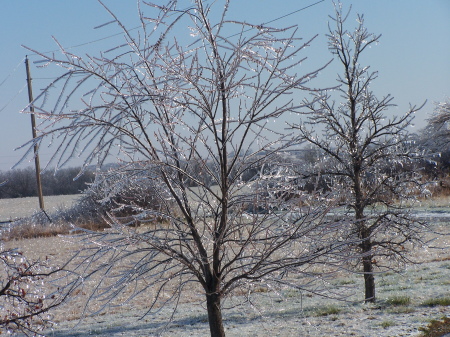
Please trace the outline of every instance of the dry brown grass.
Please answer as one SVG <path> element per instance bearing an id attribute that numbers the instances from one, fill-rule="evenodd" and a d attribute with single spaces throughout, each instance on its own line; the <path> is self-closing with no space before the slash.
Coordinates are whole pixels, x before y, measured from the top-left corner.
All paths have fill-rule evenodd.
<path id="1" fill-rule="evenodd" d="M 83 280 L 82 284 L 71 292 L 69 297 L 63 304 L 51 310 L 52 320 L 56 322 L 78 320 L 84 315 L 88 316 L 101 310 L 106 314 L 125 312 L 131 308 L 146 310 L 155 298 L 158 288 L 146 288 L 146 281 L 142 280 L 137 283 L 132 282 L 128 285 L 124 285 L 122 291 L 108 305 L 100 298 L 91 297 L 98 290 L 97 286 L 101 284 L 102 289 L 106 289 L 114 284 L 117 279 L 101 272 L 92 274 L 89 278 Z M 42 260 L 55 267 L 65 266 L 65 270 L 75 271 L 81 265 L 88 263 L 82 258 L 95 244 L 89 241 L 82 241 L 83 237 L 73 236 L 49 236 L 3 242 L 3 249 L 16 248 L 26 256 L 34 260 Z M 183 293 L 179 303 L 199 301 L 202 293 L 199 284 L 190 284 L 190 290 Z M 61 279 L 60 273 L 47 282 L 49 287 L 63 287 L 79 276 L 75 273 L 69 273 Z M 129 261 L 125 259 L 115 266 L 115 271 L 119 272 L 128 266 Z M 98 263 L 104 262 L 104 258 L 96 262 L 90 262 L 86 274 L 94 270 Z M 127 300 L 136 292 L 136 288 L 147 289 L 127 304 Z M 171 286 L 164 289 L 167 294 L 172 290 Z M 78 258 L 73 258 L 78 252 L 82 252 Z"/>
<path id="2" fill-rule="evenodd" d="M 27 221 L 12 223 L 5 227 L 0 233 L 0 239 L 3 241 L 17 240 L 62 235 L 72 234 L 77 232 L 77 228 L 81 228 L 94 231 L 100 231 L 109 227 L 105 221 L 101 221 L 93 222 L 95 221 L 72 223 L 59 221 L 55 222 L 33 222 L 31 219 Z"/>
<path id="3" fill-rule="evenodd" d="M 422 336 L 429 337 L 440 337 L 446 335 L 450 332 L 450 318 L 446 317 L 443 317 L 442 320 L 432 320 L 429 325 L 425 328 L 419 328 L 420 331 L 422 331 Z"/>
<path id="4" fill-rule="evenodd" d="M 434 182 L 428 186 L 428 190 L 431 192 L 432 198 L 433 199 L 445 198 L 450 197 L 450 177 L 444 177 L 446 178 L 441 178 L 441 179 Z"/>
<path id="5" fill-rule="evenodd" d="M 10 224 L 4 227 L 0 232 L 0 239 L 3 241 L 17 240 L 71 234 L 76 233 L 78 228 L 86 229 L 92 231 L 102 231 L 109 226 L 106 220 L 100 215 L 93 214 L 92 212 L 84 212 L 75 208 L 69 211 L 69 217 L 66 213 L 62 212 L 59 218 L 51 222 L 45 214 L 36 214 L 30 217 Z M 439 194 L 433 194 L 433 197 L 425 198 L 420 201 L 420 206 L 428 208 L 445 207 L 450 207 L 450 194 L 443 193 Z M 139 227 L 140 223 L 135 225 Z"/>
<path id="6" fill-rule="evenodd" d="M 419 199 L 420 203 L 422 207 L 429 207 L 433 208 L 444 207 L 450 207 L 450 195 L 433 195 L 432 197 Z"/>
<path id="7" fill-rule="evenodd" d="M 66 224 L 67 225 L 59 224 L 58 225 L 52 224 L 29 224 L 15 225 L 13 222 L 9 227 L 3 230 L 1 234 L 1 240 L 6 241 L 24 239 L 55 236 L 61 234 L 67 234 L 71 231 L 71 226 Z"/>

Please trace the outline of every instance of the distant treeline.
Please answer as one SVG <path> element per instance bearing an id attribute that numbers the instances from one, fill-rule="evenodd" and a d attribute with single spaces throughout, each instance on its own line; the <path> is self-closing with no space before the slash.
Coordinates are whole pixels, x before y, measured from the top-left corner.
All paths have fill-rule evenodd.
<path id="1" fill-rule="evenodd" d="M 80 167 L 71 168 L 61 169 L 56 172 L 52 171 L 46 171 L 41 174 L 42 188 L 44 195 L 61 195 L 78 194 L 87 188 L 87 184 L 94 180 L 94 171 L 87 171 L 75 181 L 74 179 L 80 171 Z M 7 198 L 19 198 L 24 197 L 37 196 L 37 189 L 36 176 L 34 168 L 30 167 L 23 169 L 16 169 L 4 172 L 0 172 L 0 184 L 3 183 L 0 187 L 0 199 Z"/>

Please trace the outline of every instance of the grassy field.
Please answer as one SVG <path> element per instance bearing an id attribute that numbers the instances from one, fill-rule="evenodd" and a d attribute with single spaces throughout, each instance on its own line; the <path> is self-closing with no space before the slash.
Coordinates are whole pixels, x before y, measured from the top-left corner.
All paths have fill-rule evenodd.
<path id="1" fill-rule="evenodd" d="M 345 286 L 349 295 L 343 302 L 304 291 L 288 289 L 273 291 L 269 289 L 256 289 L 252 294 L 231 296 L 225 303 L 224 318 L 227 336 L 354 336 L 378 337 L 391 336 L 421 336 L 421 329 L 425 329 L 434 320 L 438 321 L 450 316 L 450 249 L 417 249 L 411 257 L 418 263 L 407 264 L 401 273 L 390 272 L 376 275 L 378 302 L 374 304 L 363 304 L 362 275 L 341 272 L 328 282 L 327 286 L 332 290 Z M 146 336 L 209 336 L 206 312 L 201 297 L 195 294 L 195 288 L 191 287 L 180 302 L 177 313 L 170 324 L 166 325 L 171 314 L 170 308 L 165 308 L 154 315 L 143 317 L 152 294 L 150 292 L 144 293 L 130 303 L 110 308 L 102 313 L 79 320 L 84 303 L 89 295 L 89 287 L 95 284 L 94 279 L 65 304 L 52 311 L 53 319 L 56 323 L 54 329 L 47 334 L 54 337 L 121 336 L 135 337 Z M 63 237 L 48 237 L 9 241 L 4 245 L 19 247 L 26 255 L 51 259 L 54 264 L 63 263 L 73 252 L 81 247 L 79 242 Z M 438 237 L 434 246 L 448 247 L 448 237 Z"/>

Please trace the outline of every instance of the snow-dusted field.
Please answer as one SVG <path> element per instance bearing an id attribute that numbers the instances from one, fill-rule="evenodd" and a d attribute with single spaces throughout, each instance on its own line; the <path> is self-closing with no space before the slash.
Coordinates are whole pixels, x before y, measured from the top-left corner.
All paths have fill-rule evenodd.
<path id="1" fill-rule="evenodd" d="M 253 297 L 255 308 L 249 305 L 224 311 L 224 322 L 227 336 L 241 337 L 246 336 L 287 336 L 291 337 L 310 336 L 357 336 L 361 337 L 402 336 L 420 336 L 419 327 L 425 327 L 431 319 L 439 319 L 445 316 L 450 316 L 450 307 L 424 307 L 419 304 L 430 298 L 449 296 L 450 261 L 429 263 L 408 268 L 403 274 L 386 276 L 378 278 L 378 289 L 379 303 L 375 305 L 365 305 L 361 303 L 342 303 L 314 296 L 310 297 L 299 292 L 284 293 L 282 297 L 275 294 L 257 294 Z M 56 337 L 119 336 L 137 337 L 146 336 L 187 336 L 210 336 L 205 309 L 198 303 L 186 303 L 179 306 L 180 313 L 167 327 L 165 325 L 172 312 L 164 310 L 154 316 L 145 317 L 141 320 L 143 310 L 128 310 L 121 313 L 88 318 L 81 322 L 62 322 L 48 335 Z M 405 296 L 411 299 L 411 304 L 404 306 L 389 305 L 386 301 L 395 296 Z M 355 291 L 362 289 L 359 281 L 352 277 L 339 280 L 346 281 L 355 280 Z M 324 314 L 335 310 L 338 313 Z"/>
<path id="2" fill-rule="evenodd" d="M 39 211 L 39 201 L 37 197 L 28 197 L 26 198 L 0 199 L 0 222 L 8 221 L 29 216 L 35 212 Z M 57 196 L 44 196 L 44 206 L 46 211 L 50 214 L 62 208 L 70 207 L 81 195 L 61 195 Z"/>
<path id="3" fill-rule="evenodd" d="M 224 322 L 228 336 L 367 336 L 420 336 L 419 327 L 425 327 L 431 319 L 439 319 L 445 316 L 450 316 L 450 306 L 427 307 L 421 304 L 428 300 L 450 296 L 450 251 L 448 247 L 448 237 L 439 237 L 434 244 L 445 249 L 432 250 L 416 249 L 413 256 L 419 263 L 408 265 L 402 274 L 391 273 L 376 276 L 378 296 L 379 301 L 374 305 L 366 305 L 362 303 L 362 276 L 352 274 L 341 274 L 328 285 L 346 285 L 352 288 L 354 295 L 348 298 L 349 302 L 342 302 L 288 289 L 277 292 L 267 291 L 257 292 L 251 295 L 252 303 L 224 310 Z M 80 307 L 86 298 L 81 295 L 53 311 L 56 326 L 46 334 L 53 337 L 122 336 L 134 337 L 143 336 L 209 336 L 209 331 L 204 304 L 194 299 L 185 298 L 172 322 L 167 325 L 171 312 L 167 307 L 155 315 L 142 317 L 145 312 L 148 301 L 144 296 L 131 304 L 79 321 Z M 45 256 L 60 264 L 80 245 L 63 237 L 48 237 L 5 242 L 6 247 L 18 247 L 27 255 L 34 258 Z M 408 298 L 410 303 L 403 305 L 390 304 L 389 301 L 396 298 Z M 444 230 L 450 227 L 450 223 L 441 223 L 435 229 Z M 243 298 L 238 296 L 229 300 L 228 305 Z"/>

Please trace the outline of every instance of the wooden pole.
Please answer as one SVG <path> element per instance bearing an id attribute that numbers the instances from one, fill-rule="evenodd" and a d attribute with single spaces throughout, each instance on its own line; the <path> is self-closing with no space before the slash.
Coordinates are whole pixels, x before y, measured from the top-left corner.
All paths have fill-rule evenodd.
<path id="1" fill-rule="evenodd" d="M 42 190 L 41 178 L 40 171 L 40 164 L 38 152 L 38 144 L 35 142 L 34 149 L 35 168 L 36 174 L 36 178 L 40 209 L 45 212 L 43 195 Z M 29 103 L 33 102 L 32 83 L 29 66 L 28 58 L 26 56 L 25 60 L 27 79 L 28 93 L 29 99 Z M 31 116 L 32 134 L 34 140 L 37 136 L 36 133 L 36 122 L 34 112 L 34 106 L 31 103 L 30 107 Z"/>

